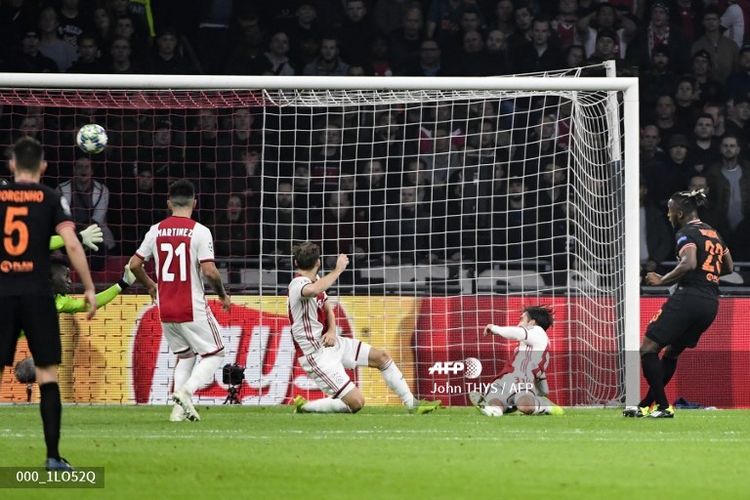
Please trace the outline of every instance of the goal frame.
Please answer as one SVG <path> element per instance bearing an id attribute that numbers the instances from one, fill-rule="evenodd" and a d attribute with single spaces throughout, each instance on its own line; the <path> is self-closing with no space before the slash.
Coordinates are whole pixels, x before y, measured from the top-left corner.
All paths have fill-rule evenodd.
<path id="1" fill-rule="evenodd" d="M 131 75 L 4 73 L 0 75 L 0 88 L 49 90 L 60 89 L 140 91 L 240 90 L 433 90 L 552 91 L 615 91 L 623 93 L 624 163 L 624 222 L 626 247 L 624 251 L 625 275 L 624 291 L 625 405 L 634 405 L 640 400 L 640 364 L 638 352 L 640 341 L 640 306 L 639 207 L 638 203 L 639 169 L 639 102 L 638 79 L 633 77 L 528 77 L 508 76 L 486 77 L 442 77 L 438 78 L 408 77 L 292 76 L 200 75 Z M 617 144 L 610 144 L 615 157 L 621 154 L 619 140 Z M 612 127 L 619 127 L 618 119 L 607 122 Z"/>

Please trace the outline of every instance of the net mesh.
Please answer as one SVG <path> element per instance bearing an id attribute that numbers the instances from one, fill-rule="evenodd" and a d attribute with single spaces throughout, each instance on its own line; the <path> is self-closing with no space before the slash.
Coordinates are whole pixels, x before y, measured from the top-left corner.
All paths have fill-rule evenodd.
<path id="1" fill-rule="evenodd" d="M 94 221 L 105 227 L 105 246 L 90 256 L 96 282 L 113 282 L 151 224 L 165 216 L 167 182 L 183 176 L 194 180 L 199 194 L 196 218 L 213 230 L 218 264 L 243 309 L 220 319 L 228 360 L 247 367 L 240 397 L 246 404 L 282 403 L 299 393 L 312 398 L 319 394 L 293 359 L 284 294 L 293 275 L 291 250 L 294 243 L 310 239 L 322 245 L 323 273 L 331 269 L 338 252 L 350 255 L 351 265 L 331 290 L 341 333 L 388 350 L 419 397 L 440 398 L 447 404 L 467 404 L 466 393 L 475 384 L 491 382 L 512 356 L 513 343 L 481 337 L 485 323 L 515 324 L 524 305 L 549 304 L 555 311 L 548 377 L 552 399 L 563 404 L 597 404 L 623 398 L 623 341 L 624 245 L 622 131 L 617 92 L 408 91 L 395 89 L 376 90 L 117 91 L 1 89 L 1 125 L 7 146 L 23 134 L 37 137 L 45 146 L 49 167 L 45 181 L 71 198 L 74 215 L 80 228 Z M 154 352 L 145 358 L 134 355 L 147 315 L 88 329 L 92 337 L 121 333 L 119 368 L 132 372 L 133 387 L 121 389 L 120 401 L 166 402 L 173 363 L 162 338 L 152 341 Z M 80 154 L 74 144 L 75 132 L 86 122 L 104 125 L 110 138 L 106 153 L 91 157 Z M 356 376 L 367 397 L 384 404 L 397 402 L 375 371 L 360 369 Z M 466 361 L 474 357 L 481 365 L 480 373 L 464 370 L 430 370 L 437 363 Z M 220 403 L 227 387 L 218 382 L 198 395 Z M 76 401 L 110 401 L 92 390 Z M 80 367 L 92 382 L 99 380 L 96 366 Z M 116 307 L 144 312 L 125 298 Z M 546 76 L 580 76 L 577 71 Z"/>

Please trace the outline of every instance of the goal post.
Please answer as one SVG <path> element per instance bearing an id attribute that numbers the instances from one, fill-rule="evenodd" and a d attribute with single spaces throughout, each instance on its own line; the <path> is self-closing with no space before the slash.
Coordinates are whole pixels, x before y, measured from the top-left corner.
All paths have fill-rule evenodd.
<path id="1" fill-rule="evenodd" d="M 637 403 L 640 389 L 640 344 L 638 82 L 636 78 L 582 77 L 578 70 L 537 76 L 419 78 L 150 75 L 0 74 L 0 104 L 11 114 L 35 107 L 61 123 L 70 109 L 92 121 L 134 112 L 136 126 L 165 114 L 169 122 L 205 108 L 224 111 L 230 128 L 233 109 L 255 109 L 261 156 L 257 182 L 247 189 L 258 190 L 257 237 L 251 258 L 237 254 L 218 258 L 230 272 L 237 267 L 235 288 L 260 297 L 251 301 L 260 312 L 255 340 L 234 342 L 232 353 L 245 349 L 249 383 L 259 394 L 273 386 L 276 376 L 298 381 L 297 390 L 311 390 L 296 366 L 285 372 L 266 359 L 267 344 L 290 349 L 263 317 L 284 317 L 281 295 L 291 270 L 289 256 L 278 253 L 300 239 L 293 230 L 302 216 L 283 223 L 277 205 L 284 183 L 297 193 L 298 185 L 319 182 L 321 189 L 295 201 L 310 229 L 301 235 L 326 240 L 332 220 L 327 210 L 348 203 L 353 212 L 352 231 L 362 222 L 364 251 L 353 243 L 357 237 L 337 231 L 327 249 L 348 247 L 353 255 L 351 281 L 333 290 L 352 335 L 374 342 L 383 339 L 420 397 L 429 397 L 425 373 L 435 363 L 480 358 L 485 366 L 481 382 L 500 367 L 509 352 L 473 334 L 482 321 L 515 322 L 517 306 L 550 302 L 562 318 L 551 356 L 565 359 L 565 368 L 554 378 L 561 399 L 572 404 Z M 543 212 L 557 207 L 540 202 L 516 219 L 495 217 L 513 211 L 510 189 L 520 189 L 524 200 L 541 200 L 544 169 L 553 162 L 571 174 L 564 182 L 565 218 L 549 235 Z M 333 129 L 338 129 L 344 167 L 333 177 L 324 167 L 319 178 L 304 178 L 320 159 L 315 150 Z M 359 181 L 373 161 L 382 163 L 386 182 L 398 178 L 376 206 L 372 196 L 356 199 Z M 395 195 L 408 186 L 408 161 L 416 163 L 414 178 L 417 210 L 429 206 L 424 218 L 390 217 L 410 203 Z M 215 210 L 226 195 L 203 169 L 186 169 L 198 184 L 215 186 Z M 219 158 L 220 138 L 211 147 L 187 140 L 183 146 Z M 449 162 L 438 175 L 436 144 L 443 138 Z M 429 163 L 429 201 L 421 197 L 420 168 Z M 381 382 L 359 375 L 367 396 L 383 389 Z M 123 204 L 123 228 L 139 212 Z M 527 239 L 517 242 L 508 235 L 514 227 Z M 392 297 L 411 297 L 409 305 L 399 307 Z M 541 136 L 547 118 L 554 136 Z M 264 393 L 252 402 L 278 402 Z M 448 374 L 434 383 L 457 381 Z M 399 330 L 411 338 L 393 340 Z M 460 405 L 463 394 L 446 402 Z M 387 138 L 390 128 L 399 129 L 393 139 Z M 406 245 L 412 254 L 399 261 Z M 496 194 L 492 187 L 502 180 L 503 187 Z M 294 364 L 293 351 L 283 354 Z M 526 245 L 514 254 L 515 243 Z M 141 149 L 139 128 L 135 146 Z M 341 184 L 349 176 L 353 186 Z M 206 399 L 221 399 L 206 392 Z"/>

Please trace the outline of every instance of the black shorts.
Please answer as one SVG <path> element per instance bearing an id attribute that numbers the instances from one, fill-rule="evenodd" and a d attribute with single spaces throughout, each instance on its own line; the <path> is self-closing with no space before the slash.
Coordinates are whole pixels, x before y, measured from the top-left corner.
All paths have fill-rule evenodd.
<path id="1" fill-rule="evenodd" d="M 0 296 L 0 366 L 12 366 L 19 334 L 23 330 L 36 366 L 44 367 L 51 365 L 59 365 L 61 361 L 61 343 L 58 317 L 53 295 L 28 295 L 24 296 Z"/>
<path id="2" fill-rule="evenodd" d="M 645 336 L 662 346 L 670 345 L 689 348 L 695 348 L 702 334 L 708 329 L 715 319 L 718 309 L 718 297 L 704 292 L 682 288 L 677 290 L 675 294 L 669 298 L 649 324 Z"/>

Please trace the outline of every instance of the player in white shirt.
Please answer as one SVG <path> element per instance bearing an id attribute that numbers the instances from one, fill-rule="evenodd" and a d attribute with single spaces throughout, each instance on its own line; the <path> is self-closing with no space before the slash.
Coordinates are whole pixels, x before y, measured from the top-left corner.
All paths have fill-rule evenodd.
<path id="1" fill-rule="evenodd" d="M 513 356 L 485 393 L 473 392 L 469 394 L 470 401 L 486 416 L 500 416 L 504 413 L 517 409 L 525 414 L 564 414 L 563 409 L 552 403 L 547 397 L 549 390 L 546 379 L 546 372 L 549 360 L 549 339 L 546 331 L 552 324 L 552 314 L 548 308 L 541 306 L 524 308 L 518 326 L 500 326 L 489 324 L 484 329 L 483 335 L 494 334 L 510 340 L 519 341 Z"/>
<path id="2" fill-rule="evenodd" d="M 345 254 L 338 255 L 335 269 L 322 278 L 317 276 L 321 265 L 319 246 L 308 241 L 294 247 L 294 258 L 298 273 L 288 286 L 288 309 L 293 339 L 302 354 L 298 360 L 309 376 L 329 397 L 309 402 L 299 395 L 294 400 L 295 412 L 346 413 L 356 413 L 364 406 L 365 402 L 362 392 L 350 379 L 345 369 L 353 369 L 359 366 L 369 366 L 379 369 L 387 386 L 398 395 L 406 407 L 419 413 L 425 413 L 435 410 L 440 406 L 440 402 L 420 402 L 415 399 L 399 369 L 387 353 L 358 340 L 337 336 L 333 308 L 328 301 L 326 290 L 333 285 L 350 262 Z"/>
<path id="3" fill-rule="evenodd" d="M 158 303 L 163 332 L 171 350 L 176 354 L 178 359 L 175 369 L 173 399 L 175 403 L 170 417 L 170 421 L 201 420 L 192 403 L 192 396 L 195 391 L 211 382 L 224 357 L 224 349 L 217 322 L 210 310 L 205 295 L 201 274 L 208 280 L 218 295 L 225 310 L 230 310 L 231 300 L 224 288 L 221 277 L 214 263 L 213 239 L 209 229 L 191 218 L 196 203 L 194 187 L 190 181 L 183 179 L 170 184 L 168 205 L 173 215 L 150 228 L 137 252 L 130 260 L 129 267 L 139 281 L 147 287 L 151 296 Z M 154 258 L 158 285 L 147 276 L 142 263 Z M 201 361 L 196 364 L 196 355 L 201 355 Z"/>

